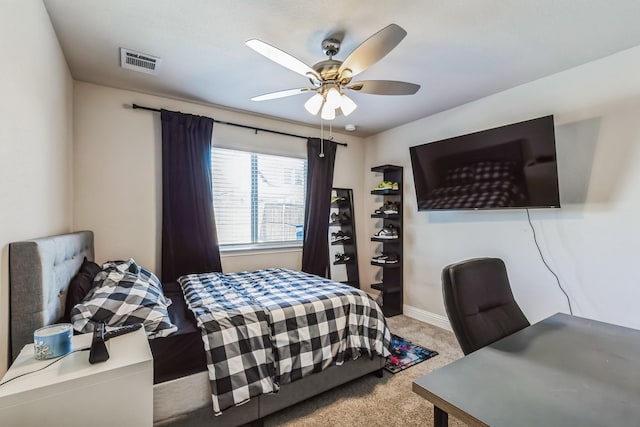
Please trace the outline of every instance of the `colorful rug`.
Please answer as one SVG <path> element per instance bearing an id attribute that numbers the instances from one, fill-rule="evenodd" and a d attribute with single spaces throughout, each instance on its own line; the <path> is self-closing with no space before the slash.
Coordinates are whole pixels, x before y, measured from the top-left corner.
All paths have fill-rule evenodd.
<path id="1" fill-rule="evenodd" d="M 413 343 L 401 337 L 392 334 L 391 350 L 391 354 L 387 359 L 385 366 L 386 370 L 394 374 L 399 372 L 425 360 L 429 359 L 439 354 L 438 353 Z"/>

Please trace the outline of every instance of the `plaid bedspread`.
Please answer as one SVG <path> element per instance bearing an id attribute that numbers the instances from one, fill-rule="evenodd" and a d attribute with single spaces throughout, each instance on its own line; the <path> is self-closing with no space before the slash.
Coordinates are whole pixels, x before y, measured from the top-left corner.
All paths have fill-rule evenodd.
<path id="1" fill-rule="evenodd" d="M 343 284 L 305 273 L 283 269 L 268 269 L 258 271 L 228 274 L 214 273 L 182 276 L 178 280 L 184 292 L 186 302 L 194 313 L 203 336 L 211 384 L 214 413 L 218 414 L 226 408 L 244 403 L 254 396 L 278 391 L 280 384 L 291 382 L 335 364 L 340 365 L 347 358 L 382 356 L 389 356 L 390 334 L 381 309 L 365 292 Z"/>

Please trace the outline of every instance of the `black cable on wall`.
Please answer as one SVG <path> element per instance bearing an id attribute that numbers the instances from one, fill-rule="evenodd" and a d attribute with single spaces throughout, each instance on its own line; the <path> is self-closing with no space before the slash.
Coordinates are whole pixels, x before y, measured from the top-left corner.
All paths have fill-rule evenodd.
<path id="1" fill-rule="evenodd" d="M 541 259 L 543 263 L 549 271 L 555 278 L 558 286 L 565 296 L 566 297 L 569 309 L 571 315 L 573 315 L 572 305 L 569 297 L 567 293 L 562 286 L 560 282 L 559 278 L 556 273 L 552 270 L 546 261 L 542 253 L 541 249 L 537 240 L 536 232 L 531 220 L 529 209 L 525 209 L 526 211 L 529 224 L 532 231 L 535 244 Z"/>

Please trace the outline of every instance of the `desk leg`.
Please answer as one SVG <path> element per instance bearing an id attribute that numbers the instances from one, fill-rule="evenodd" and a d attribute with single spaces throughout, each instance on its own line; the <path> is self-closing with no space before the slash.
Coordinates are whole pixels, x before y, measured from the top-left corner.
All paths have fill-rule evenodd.
<path id="1" fill-rule="evenodd" d="M 434 427 L 448 427 L 448 413 L 444 411 L 438 407 L 434 405 Z"/>

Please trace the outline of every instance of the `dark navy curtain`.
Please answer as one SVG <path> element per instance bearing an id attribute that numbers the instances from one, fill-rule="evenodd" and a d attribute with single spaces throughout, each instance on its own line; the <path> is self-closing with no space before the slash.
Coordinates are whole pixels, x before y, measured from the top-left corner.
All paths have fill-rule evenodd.
<path id="1" fill-rule="evenodd" d="M 162 195 L 163 201 L 162 230 L 162 281 L 174 281 L 180 276 L 191 273 L 222 272 L 214 215 L 211 164 L 211 143 L 213 119 L 204 117 L 162 110 L 161 114 L 162 128 Z"/>
<path id="2" fill-rule="evenodd" d="M 313 138 L 309 138 L 307 142 L 308 166 L 305 210 L 304 233 L 302 260 L 302 271 L 326 278 L 329 265 L 328 234 L 331 198 L 331 192 L 333 185 L 333 177 L 337 143 Z"/>

